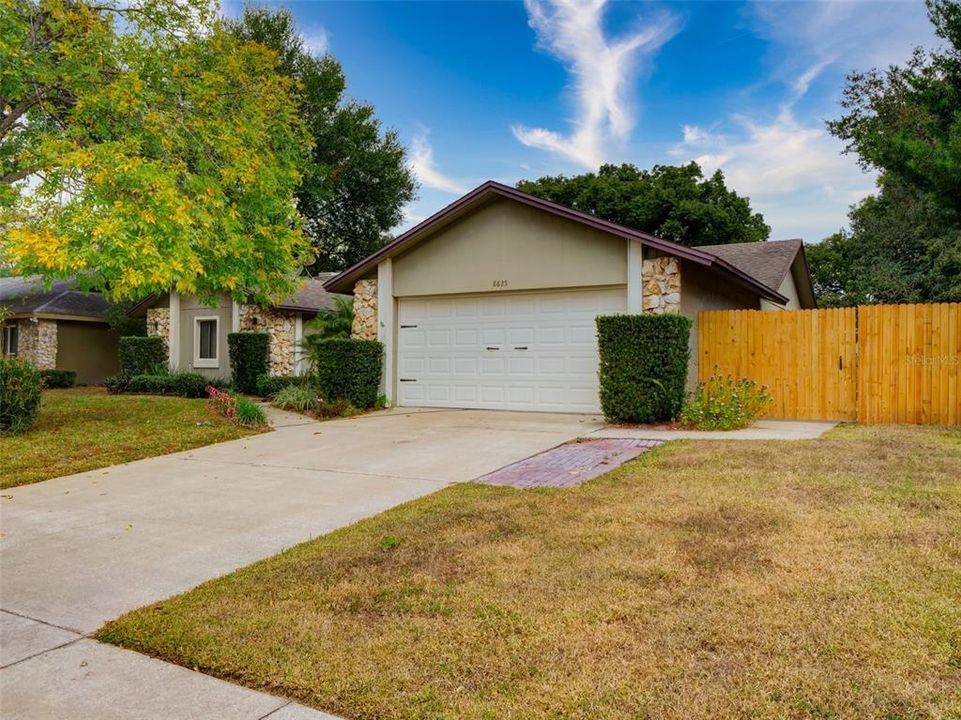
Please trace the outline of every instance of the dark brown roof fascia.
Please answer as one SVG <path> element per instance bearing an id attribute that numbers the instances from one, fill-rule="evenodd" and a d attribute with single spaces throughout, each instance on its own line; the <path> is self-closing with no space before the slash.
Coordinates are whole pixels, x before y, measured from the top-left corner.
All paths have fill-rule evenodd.
<path id="1" fill-rule="evenodd" d="M 330 292 L 351 293 L 353 282 L 381 259 L 390 255 L 417 238 L 421 233 L 457 213 L 483 195 L 491 193 L 505 197 L 616 236 L 633 241 L 704 266 L 717 268 L 732 276 L 737 283 L 771 300 L 784 304 L 787 299 L 750 276 L 712 254 L 599 218 L 529 194 L 494 181 L 487 181 L 399 236 L 369 256 L 324 283 L 324 289 Z"/>

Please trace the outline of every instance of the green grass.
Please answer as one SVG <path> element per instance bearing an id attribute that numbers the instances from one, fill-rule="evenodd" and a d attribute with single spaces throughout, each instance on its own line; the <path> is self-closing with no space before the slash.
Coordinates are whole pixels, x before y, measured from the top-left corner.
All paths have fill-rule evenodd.
<path id="1" fill-rule="evenodd" d="M 135 611 L 104 627 L 97 637 L 353 719 L 434 718 L 877 718 L 961 718 L 961 431 L 847 426 L 816 442 L 674 442 L 577 489 L 522 491 L 469 484 L 455 486 L 300 546 L 166 601 Z"/>
<path id="2" fill-rule="evenodd" d="M 28 432 L 15 435 L 0 435 L 0 457 L 2 461 L 0 487 L 7 488 L 148 457 L 165 454 L 250 435 L 259 430 L 241 427 L 226 420 L 209 409 L 205 400 L 135 395 L 109 395 L 100 387 L 44 391 L 41 409 L 36 422 Z"/>

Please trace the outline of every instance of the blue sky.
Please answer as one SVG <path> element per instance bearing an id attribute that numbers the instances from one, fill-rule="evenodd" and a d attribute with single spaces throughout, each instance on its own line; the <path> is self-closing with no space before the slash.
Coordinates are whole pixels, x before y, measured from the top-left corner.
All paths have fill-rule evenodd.
<path id="1" fill-rule="evenodd" d="M 603 162 L 632 162 L 642 167 L 697 159 L 708 172 L 721 167 L 733 189 L 749 197 L 773 228 L 772 238 L 801 237 L 810 242 L 819 240 L 845 225 L 848 206 L 873 190 L 874 176 L 861 172 L 852 156 L 841 156 L 842 144 L 826 133 L 823 120 L 837 117 L 845 73 L 906 60 L 913 45 L 935 43 L 921 2 L 752 2 L 640 3 L 573 0 L 531 0 L 519 2 L 287 2 L 312 50 L 331 52 L 345 66 L 349 95 L 373 103 L 385 124 L 399 130 L 421 185 L 419 199 L 408 208 L 406 226 L 424 218 L 488 178 L 510 183 L 547 174 L 585 172 Z M 224 12 L 236 15 L 239 5 L 229 1 Z"/>

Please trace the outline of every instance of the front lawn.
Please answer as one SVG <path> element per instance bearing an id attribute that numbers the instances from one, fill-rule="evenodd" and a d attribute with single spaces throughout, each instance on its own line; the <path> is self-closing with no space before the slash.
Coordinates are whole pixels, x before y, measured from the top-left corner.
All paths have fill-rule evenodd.
<path id="1" fill-rule="evenodd" d="M 100 638 L 352 718 L 879 718 L 961 718 L 961 430 L 848 426 L 817 442 L 674 442 L 574 490 L 522 491 L 476 485 L 456 485 L 121 618 L 99 631 Z"/>
<path id="2" fill-rule="evenodd" d="M 109 395 L 101 387 L 44 391 L 41 409 L 35 423 L 29 431 L 16 435 L 0 435 L 0 487 L 6 488 L 134 460 L 188 449 L 245 436 L 257 431 L 231 423 L 211 410 L 205 400 L 153 396 Z"/>

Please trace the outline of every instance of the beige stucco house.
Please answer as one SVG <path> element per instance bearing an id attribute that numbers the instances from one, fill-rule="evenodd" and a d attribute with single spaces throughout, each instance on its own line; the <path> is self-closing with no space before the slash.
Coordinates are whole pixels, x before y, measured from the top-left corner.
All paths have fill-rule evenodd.
<path id="1" fill-rule="evenodd" d="M 323 285 L 330 292 L 355 295 L 354 336 L 381 339 L 386 348 L 383 390 L 391 401 L 401 406 L 418 406 L 580 412 L 598 412 L 598 360 L 594 319 L 598 314 L 680 312 L 695 319 L 700 310 L 738 308 L 773 310 L 815 307 L 814 297 L 801 241 L 750 243 L 709 248 L 687 247 L 531 196 L 508 186 L 488 181 Z M 697 371 L 693 358 L 688 380 L 693 383 Z M 696 360 L 697 328 L 691 336 Z"/>
<path id="2" fill-rule="evenodd" d="M 232 332 L 266 332 L 269 336 L 269 372 L 273 375 L 300 374 L 305 368 L 300 346 L 301 337 L 311 332 L 309 321 L 314 318 L 320 309 L 334 306 L 334 296 L 322 286 L 334 274 L 330 273 L 304 279 L 297 293 L 269 308 L 237 302 L 224 293 L 215 305 L 206 304 L 194 295 L 173 292 L 149 297 L 131 308 L 130 315 L 146 318 L 148 335 L 162 336 L 166 341 L 169 367 L 173 370 L 196 372 L 212 378 L 230 376 L 227 336 Z"/>
<path id="3" fill-rule="evenodd" d="M 29 360 L 40 369 L 58 369 L 76 371 L 79 384 L 97 384 L 118 371 L 118 338 L 105 320 L 109 304 L 100 293 L 79 291 L 73 281 L 55 281 L 47 288 L 38 276 L 0 278 L 0 307 L 5 307 L 8 315 L 0 331 L 0 352 L 8 356 L 18 356 Z"/>

